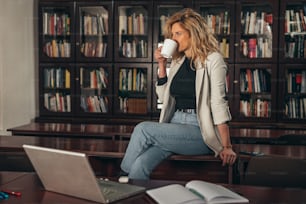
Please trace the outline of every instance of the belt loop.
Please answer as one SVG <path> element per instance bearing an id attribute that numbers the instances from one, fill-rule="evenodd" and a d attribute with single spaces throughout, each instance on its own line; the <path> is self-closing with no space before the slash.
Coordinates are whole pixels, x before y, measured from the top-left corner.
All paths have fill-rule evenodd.
<path id="1" fill-rule="evenodd" d="M 189 114 L 193 113 L 196 113 L 196 109 L 177 109 L 178 111 L 186 113 L 191 113 Z"/>

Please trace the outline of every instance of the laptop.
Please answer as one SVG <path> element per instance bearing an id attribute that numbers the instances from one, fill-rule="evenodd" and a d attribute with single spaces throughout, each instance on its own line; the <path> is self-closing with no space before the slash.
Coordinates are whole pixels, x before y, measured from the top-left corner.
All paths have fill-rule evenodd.
<path id="1" fill-rule="evenodd" d="M 45 189 L 45 190 L 63 194 L 80 198 L 101 203 L 109 203 L 135 195 L 144 192 L 146 188 L 130 184 L 125 184 L 104 179 L 99 179 L 95 176 L 87 157 L 84 153 L 81 153 L 63 150 L 49 148 L 24 144 L 23 147 L 33 166 Z"/>

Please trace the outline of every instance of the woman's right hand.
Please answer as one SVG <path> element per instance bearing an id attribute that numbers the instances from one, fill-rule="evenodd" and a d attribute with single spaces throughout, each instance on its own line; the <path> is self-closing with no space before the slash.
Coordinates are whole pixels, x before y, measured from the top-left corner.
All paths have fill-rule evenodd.
<path id="1" fill-rule="evenodd" d="M 156 49 L 155 48 L 154 55 L 154 56 L 157 62 L 158 62 L 159 72 L 159 77 L 164 77 L 166 74 L 166 68 L 167 62 L 167 58 L 163 57 L 161 54 L 161 52 L 162 46 L 161 46 Z"/>
<path id="2" fill-rule="evenodd" d="M 159 46 L 159 47 L 155 49 L 154 54 L 155 59 L 159 62 L 167 59 L 165 58 L 161 55 L 162 46 Z"/>

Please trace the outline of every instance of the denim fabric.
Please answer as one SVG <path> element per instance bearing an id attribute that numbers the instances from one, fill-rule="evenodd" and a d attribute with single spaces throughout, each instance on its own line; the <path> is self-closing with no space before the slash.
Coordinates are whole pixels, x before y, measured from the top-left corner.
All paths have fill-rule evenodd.
<path id="1" fill-rule="evenodd" d="M 129 173 L 129 178 L 134 179 L 148 179 L 151 173 L 160 162 L 172 154 L 192 155 L 207 154 L 212 153 L 203 140 L 199 126 L 198 125 L 196 113 L 187 113 L 176 111 L 170 123 L 147 122 L 149 121 L 139 123 L 134 129 L 126 152 L 121 164 L 121 169 L 124 171 Z"/>

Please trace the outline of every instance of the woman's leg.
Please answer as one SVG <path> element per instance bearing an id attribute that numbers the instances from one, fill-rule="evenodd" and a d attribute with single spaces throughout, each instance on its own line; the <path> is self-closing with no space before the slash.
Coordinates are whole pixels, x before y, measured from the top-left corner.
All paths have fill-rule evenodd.
<path id="1" fill-rule="evenodd" d="M 121 165 L 122 170 L 129 173 L 129 178 L 140 179 L 147 179 L 152 171 L 159 163 L 170 155 L 174 153 L 188 155 L 203 154 L 207 154 L 212 151 L 207 147 L 203 141 L 199 127 L 196 125 L 191 125 L 196 119 L 189 117 L 193 114 L 196 118 L 195 114 L 181 113 L 183 114 L 176 114 L 171 123 L 143 122 L 137 125 L 134 130 Z M 176 123 L 181 122 L 183 123 Z"/>

